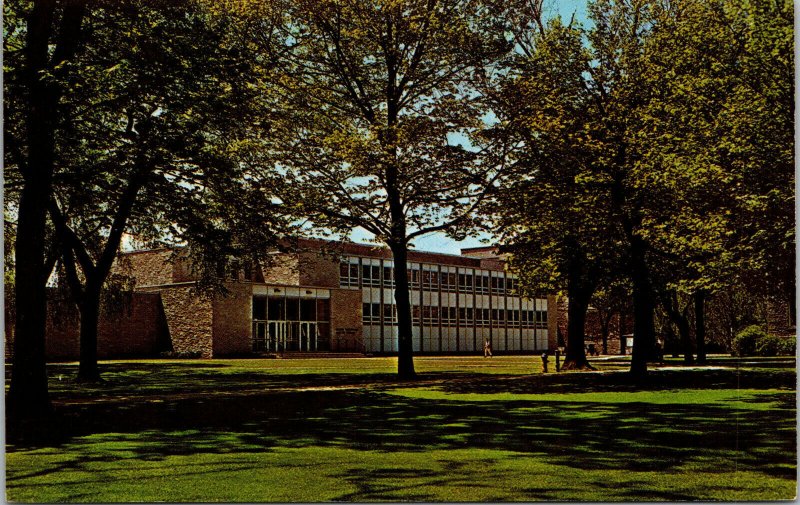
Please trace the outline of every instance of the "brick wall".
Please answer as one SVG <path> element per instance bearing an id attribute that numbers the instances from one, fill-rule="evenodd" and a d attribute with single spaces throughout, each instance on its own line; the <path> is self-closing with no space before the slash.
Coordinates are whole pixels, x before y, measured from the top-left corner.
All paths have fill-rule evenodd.
<path id="1" fill-rule="evenodd" d="M 300 277 L 299 258 L 297 254 L 289 253 L 281 253 L 274 256 L 272 262 L 263 271 L 265 282 L 271 284 L 296 285 L 300 285 Z"/>
<path id="2" fill-rule="evenodd" d="M 547 306 L 548 314 L 547 312 L 548 324 L 548 350 L 554 350 L 558 347 L 557 337 L 558 327 L 561 315 L 560 310 L 559 298 L 555 295 L 548 295 L 547 300 Z"/>
<path id="3" fill-rule="evenodd" d="M 300 285 L 307 286 L 315 286 L 337 288 L 339 287 L 339 261 L 329 256 L 325 256 L 315 253 L 304 252 L 300 254 L 299 261 L 299 279 Z"/>
<path id="4" fill-rule="evenodd" d="M 585 341 L 587 345 L 591 343 L 595 344 L 598 351 L 602 353 L 602 325 L 600 315 L 598 311 L 590 309 L 588 312 L 585 327 Z M 608 329 L 609 333 L 608 338 L 608 354 L 620 354 L 620 346 L 621 342 L 619 332 L 620 327 L 619 322 L 619 314 L 614 314 L 610 321 Z"/>
<path id="5" fill-rule="evenodd" d="M 134 293 L 129 303 L 114 308 L 102 307 L 98 328 L 98 358 L 106 358 L 155 355 L 169 349 L 168 335 L 160 298 L 157 293 Z M 80 316 L 72 301 L 52 301 L 48 302 L 48 317 L 46 329 L 46 355 L 48 359 L 77 359 L 79 355 Z"/>
<path id="6" fill-rule="evenodd" d="M 58 360 L 75 359 L 79 358 L 79 330 L 80 318 L 78 310 L 70 300 L 52 300 L 48 301 L 45 343 L 45 352 L 48 359 Z"/>
<path id="7" fill-rule="evenodd" d="M 199 353 L 202 358 L 211 358 L 213 354 L 212 334 L 213 330 L 212 301 L 207 298 L 198 296 L 191 285 L 184 286 L 171 286 L 160 290 L 166 321 L 169 329 L 173 350 L 177 353 Z"/>
<path id="8" fill-rule="evenodd" d="M 333 351 L 363 351 L 362 312 L 362 295 L 360 290 L 354 290 L 332 289 L 330 305 L 331 313 L 331 346 Z"/>
<path id="9" fill-rule="evenodd" d="M 213 356 L 243 354 L 252 351 L 252 285 L 248 283 L 226 283 L 227 295 L 215 297 L 213 301 Z"/>
<path id="10" fill-rule="evenodd" d="M 766 322 L 767 332 L 774 335 L 789 336 L 796 334 L 796 326 L 791 320 L 791 313 L 789 305 L 782 301 L 766 300 Z"/>
<path id="11" fill-rule="evenodd" d="M 600 321 L 600 315 L 596 310 L 590 309 L 587 313 L 584 329 L 585 333 L 584 344 L 595 344 L 596 349 L 602 353 L 602 327 Z M 621 345 L 624 339 L 620 339 L 620 318 L 619 314 L 614 314 L 609 325 L 608 348 L 608 354 L 622 354 Z M 566 344 L 568 339 L 568 310 L 569 302 L 566 297 L 559 297 L 558 302 L 557 328 L 561 333 Z M 628 332 L 632 332 L 633 323 L 631 315 L 626 315 L 622 329 L 623 333 Z"/>
<path id="12" fill-rule="evenodd" d="M 98 326 L 98 355 L 102 357 L 123 356 L 142 356 L 158 354 L 160 352 L 170 350 L 169 336 L 159 293 L 134 293 L 130 305 L 117 307 L 102 314 Z"/>

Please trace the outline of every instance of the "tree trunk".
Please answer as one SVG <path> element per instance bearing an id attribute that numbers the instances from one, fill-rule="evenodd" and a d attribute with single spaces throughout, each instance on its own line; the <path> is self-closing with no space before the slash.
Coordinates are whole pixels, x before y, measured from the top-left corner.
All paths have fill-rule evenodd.
<path id="1" fill-rule="evenodd" d="M 645 245 L 642 239 L 634 235 L 631 239 L 631 278 L 633 286 L 634 340 L 630 373 L 635 376 L 642 376 L 647 374 L 647 361 L 653 358 L 655 341 L 654 318 L 654 306 L 653 295 L 649 271 L 645 261 Z"/>
<path id="2" fill-rule="evenodd" d="M 680 335 L 681 343 L 684 353 L 684 364 L 691 365 L 695 363 L 692 347 L 691 338 L 691 330 L 689 321 L 686 316 L 681 314 L 675 320 Z"/>
<path id="3" fill-rule="evenodd" d="M 13 435 L 16 424 L 25 419 L 45 415 L 51 408 L 48 392 L 45 351 L 45 334 L 47 310 L 46 292 L 45 249 L 46 212 L 50 195 L 54 164 L 54 142 L 55 120 L 54 109 L 57 103 L 57 96 L 52 88 L 45 83 L 40 74 L 47 67 L 48 49 L 51 36 L 55 2 L 38 1 L 34 4 L 27 21 L 27 35 L 25 51 L 26 78 L 29 90 L 29 102 L 27 116 L 27 132 L 28 154 L 19 206 L 17 236 L 15 248 L 16 276 L 15 292 L 17 313 L 12 374 L 8 400 L 9 429 Z"/>
<path id="4" fill-rule="evenodd" d="M 707 360 L 706 358 L 705 343 L 705 323 L 704 319 L 705 301 L 705 292 L 700 290 L 695 293 L 695 330 L 697 350 L 697 362 L 701 364 L 705 364 Z"/>
<path id="5" fill-rule="evenodd" d="M 47 312 L 46 283 L 50 272 L 46 264 L 45 245 L 46 213 L 52 190 L 55 154 L 56 111 L 61 91 L 51 77 L 45 77 L 45 71 L 52 67 L 58 69 L 60 64 L 74 55 L 79 44 L 80 30 L 86 7 L 83 0 L 74 1 L 63 6 L 55 48 L 50 51 L 53 34 L 54 15 L 57 9 L 56 0 L 35 0 L 27 18 L 24 70 L 28 91 L 28 104 L 26 116 L 27 161 L 21 168 L 24 180 L 18 214 L 18 226 L 15 250 L 16 272 L 15 290 L 17 315 L 12 374 L 7 406 L 9 438 L 16 437 L 18 427 L 36 431 L 35 425 L 25 421 L 50 413 L 51 409 L 48 392 L 45 351 L 45 333 Z"/>
<path id="6" fill-rule="evenodd" d="M 398 376 L 402 379 L 411 379 L 416 376 L 413 361 L 412 320 L 410 301 L 410 293 L 408 277 L 407 250 L 407 244 L 403 243 L 390 245 L 393 255 L 395 278 L 395 300 L 397 308 L 398 326 Z"/>
<path id="7" fill-rule="evenodd" d="M 562 367 L 563 370 L 585 369 L 593 369 L 586 358 L 585 347 L 585 320 L 593 290 L 587 286 L 581 275 L 583 265 L 574 265 L 571 273 L 567 291 L 567 295 L 569 299 L 568 314 L 568 324 L 567 349 L 564 363 Z"/>
<path id="8" fill-rule="evenodd" d="M 613 317 L 614 312 L 609 312 L 601 321 L 602 343 L 603 355 L 608 355 L 608 342 L 610 331 L 610 327 L 611 321 Z"/>
<path id="9" fill-rule="evenodd" d="M 682 310 L 676 293 L 673 291 L 668 295 L 662 296 L 662 304 L 668 315 L 670 320 L 675 324 L 678 329 L 680 340 L 680 345 L 684 354 L 684 364 L 691 365 L 695 363 L 692 346 L 691 337 L 691 327 L 688 315 L 688 306 Z"/>
<path id="10" fill-rule="evenodd" d="M 98 329 L 100 305 L 100 288 L 94 285 L 87 284 L 86 290 L 84 293 L 83 299 L 79 305 L 80 313 L 80 361 L 77 379 L 81 381 L 96 382 L 101 380 L 97 359 L 97 351 Z"/>

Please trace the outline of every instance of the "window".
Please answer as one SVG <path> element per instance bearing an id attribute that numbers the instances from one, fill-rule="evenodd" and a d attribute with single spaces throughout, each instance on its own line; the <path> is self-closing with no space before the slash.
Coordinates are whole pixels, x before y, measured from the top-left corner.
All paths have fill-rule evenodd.
<path id="1" fill-rule="evenodd" d="M 499 326 L 505 326 L 505 319 L 506 311 L 503 309 L 492 309 L 492 319 L 495 324 Z"/>
<path id="2" fill-rule="evenodd" d="M 509 327 L 520 327 L 520 315 L 518 310 L 513 309 L 509 309 L 507 313 L 507 319 Z"/>
<path id="3" fill-rule="evenodd" d="M 547 323 L 547 311 L 536 311 L 536 318 L 537 326 L 540 327 L 546 327 Z"/>
<path id="4" fill-rule="evenodd" d="M 316 300 L 312 299 L 300 299 L 300 321 L 317 321 L 316 308 Z"/>
<path id="5" fill-rule="evenodd" d="M 517 283 L 516 279 L 512 278 L 508 278 L 506 281 L 506 286 L 508 291 L 514 292 L 515 295 L 516 293 L 517 287 Z"/>
<path id="6" fill-rule="evenodd" d="M 362 303 L 363 319 L 363 324 L 380 324 L 380 313 L 381 307 L 379 303 Z"/>
<path id="7" fill-rule="evenodd" d="M 413 323 L 415 324 L 419 324 L 420 320 L 420 306 L 416 305 L 415 305 L 413 306 L 412 307 L 412 315 Z"/>
<path id="8" fill-rule="evenodd" d="M 471 293 L 473 290 L 473 278 L 472 274 L 459 274 L 458 278 L 459 286 L 459 291 L 462 292 Z"/>
<path id="9" fill-rule="evenodd" d="M 475 309 L 476 320 L 478 326 L 488 326 L 490 318 L 489 309 Z"/>
<path id="10" fill-rule="evenodd" d="M 340 264 L 340 287 L 359 287 L 359 269 L 357 263 L 352 263 L 344 262 Z"/>
<path id="11" fill-rule="evenodd" d="M 431 326 L 435 326 L 439 324 L 440 308 L 438 307 L 426 306 L 422 306 L 423 325 Z"/>
<path id="12" fill-rule="evenodd" d="M 476 275 L 475 280 L 475 289 L 477 293 L 482 294 L 489 294 L 489 288 L 490 282 L 489 277 L 486 273 L 482 275 Z"/>
<path id="13" fill-rule="evenodd" d="M 257 320 L 267 320 L 267 298 L 262 296 L 257 296 L 253 298 L 253 312 L 252 319 Z"/>
<path id="14" fill-rule="evenodd" d="M 422 290 L 434 291 L 438 290 L 439 282 L 439 277 L 438 272 L 433 271 L 429 270 L 422 270 Z"/>
<path id="15" fill-rule="evenodd" d="M 387 304 L 383 304 L 383 321 L 384 325 L 397 325 L 397 313 L 395 305 Z"/>
<path id="16" fill-rule="evenodd" d="M 394 271 L 393 267 L 389 266 L 383 266 L 383 285 L 387 287 L 394 287 Z"/>
<path id="17" fill-rule="evenodd" d="M 412 288 L 418 289 L 420 285 L 420 271 L 418 266 L 413 266 L 408 269 L 407 274 L 410 283 Z"/>
<path id="18" fill-rule="evenodd" d="M 497 294 L 503 294 L 505 291 L 505 279 L 501 276 L 491 276 L 491 292 Z"/>
<path id="19" fill-rule="evenodd" d="M 282 297 L 270 297 L 268 300 L 268 312 L 267 316 L 269 320 L 274 321 L 286 320 L 286 315 L 285 311 L 286 307 L 286 300 Z"/>
<path id="20" fill-rule="evenodd" d="M 381 280 L 380 276 L 381 268 L 376 265 L 362 265 L 362 282 L 363 286 L 381 286 Z"/>
<path id="21" fill-rule="evenodd" d="M 455 326 L 457 323 L 457 307 L 441 307 L 441 320 L 442 326 Z"/>
<path id="22" fill-rule="evenodd" d="M 440 274 L 442 290 L 445 291 L 456 292 L 456 283 L 457 277 L 455 273 L 449 272 L 442 272 Z"/>
<path id="23" fill-rule="evenodd" d="M 317 299 L 317 321 L 330 321 L 330 299 Z"/>

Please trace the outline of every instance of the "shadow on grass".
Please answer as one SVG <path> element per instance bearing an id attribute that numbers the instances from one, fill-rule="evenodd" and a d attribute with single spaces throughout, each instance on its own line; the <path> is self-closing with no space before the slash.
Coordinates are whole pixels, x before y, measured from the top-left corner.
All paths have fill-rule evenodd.
<path id="1" fill-rule="evenodd" d="M 585 470 L 599 469 L 660 472 L 682 471 L 681 467 L 709 457 L 708 465 L 721 471 L 743 468 L 773 476 L 794 479 L 796 458 L 794 372 L 705 371 L 700 373 L 665 371 L 651 374 L 645 382 L 632 384 L 626 374 L 557 374 L 517 377 L 457 374 L 427 374 L 422 378 L 436 381 L 443 391 L 453 393 L 576 393 L 738 388 L 761 389 L 788 388 L 787 392 L 751 400 L 776 402 L 770 410 L 738 408 L 720 403 L 702 404 L 600 403 L 570 400 L 545 402 L 523 400 L 463 401 L 438 401 L 386 394 L 395 387 L 394 374 L 266 374 L 243 372 L 218 374 L 200 364 L 185 364 L 126 364 L 108 371 L 109 382 L 86 392 L 89 397 L 113 394 L 123 390 L 142 395 L 130 401 L 90 401 L 61 405 L 45 440 L 9 446 L 9 452 L 40 447 L 70 448 L 80 436 L 93 435 L 94 451 L 76 450 L 68 466 L 79 469 L 87 464 L 128 458 L 131 462 L 160 460 L 172 455 L 262 452 L 280 448 L 337 447 L 390 453 L 456 449 L 488 449 L 512 452 L 511 458 L 543 457 L 550 463 Z M 386 489 L 369 489 L 371 480 L 385 481 L 391 469 L 371 469 L 347 477 L 359 490 L 361 499 L 392 497 Z M 275 391 L 285 387 L 368 385 L 375 388 L 321 391 Z M 630 495 L 635 499 L 684 500 L 692 497 L 667 493 L 650 496 Z M 233 392 L 249 390 L 247 395 L 217 395 L 182 397 L 182 392 Z M 529 490 L 529 495 L 544 499 L 559 499 L 558 490 Z M 54 395 L 60 400 L 70 399 L 66 389 Z M 33 476 L 16 474 L 14 479 Z M 408 500 L 408 493 L 396 496 Z"/>

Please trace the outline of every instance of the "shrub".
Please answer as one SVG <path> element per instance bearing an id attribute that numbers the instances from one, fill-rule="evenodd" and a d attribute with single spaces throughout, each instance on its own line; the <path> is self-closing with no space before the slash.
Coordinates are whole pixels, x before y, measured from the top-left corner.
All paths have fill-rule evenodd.
<path id="1" fill-rule="evenodd" d="M 733 342 L 733 354 L 736 356 L 747 356 L 755 354 L 758 341 L 766 337 L 766 334 L 761 326 L 757 325 L 752 325 L 745 328 L 736 335 Z"/>
<path id="2" fill-rule="evenodd" d="M 770 335 L 765 335 L 757 340 L 756 345 L 755 354 L 759 356 L 769 357 L 778 355 L 778 349 L 781 344 L 782 338 Z"/>
<path id="3" fill-rule="evenodd" d="M 779 337 L 778 338 L 777 355 L 796 355 L 796 336 L 792 335 L 793 336 Z"/>

